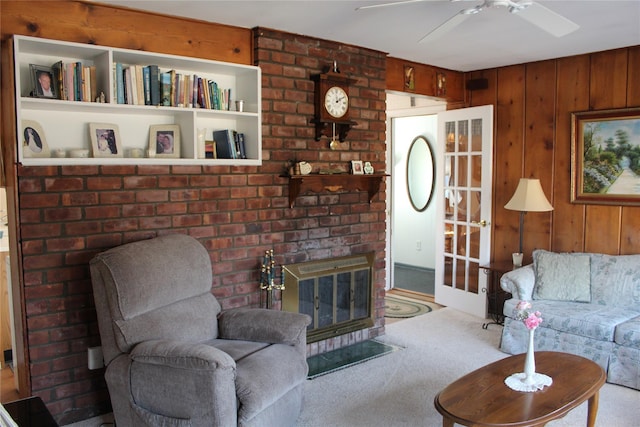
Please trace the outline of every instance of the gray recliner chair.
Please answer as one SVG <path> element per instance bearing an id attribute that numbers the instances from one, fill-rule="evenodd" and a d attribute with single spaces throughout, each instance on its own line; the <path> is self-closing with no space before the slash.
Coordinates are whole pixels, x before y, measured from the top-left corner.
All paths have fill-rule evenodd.
<path id="1" fill-rule="evenodd" d="M 212 294 L 212 268 L 208 251 L 195 239 L 186 235 L 174 234 L 122 245 L 99 254 L 90 262 L 91 275 L 106 370 L 105 374 L 117 427 L 160 426 L 292 426 L 301 412 L 304 383 L 308 372 L 306 358 L 306 326 L 311 322 L 307 315 L 249 307 L 221 312 L 221 306 Z"/>

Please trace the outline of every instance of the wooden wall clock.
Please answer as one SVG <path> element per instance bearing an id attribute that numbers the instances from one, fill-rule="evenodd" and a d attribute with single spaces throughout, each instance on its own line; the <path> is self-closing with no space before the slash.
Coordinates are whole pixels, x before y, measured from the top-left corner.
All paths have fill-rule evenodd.
<path id="1" fill-rule="evenodd" d="M 349 86 L 357 81 L 334 71 L 324 73 L 312 76 L 312 78 L 315 82 L 315 115 L 311 122 L 315 124 L 316 132 L 315 139 L 319 140 L 323 135 L 333 139 L 337 136 L 340 142 L 344 142 L 348 132 L 356 122 L 350 120 L 350 109 Z"/>

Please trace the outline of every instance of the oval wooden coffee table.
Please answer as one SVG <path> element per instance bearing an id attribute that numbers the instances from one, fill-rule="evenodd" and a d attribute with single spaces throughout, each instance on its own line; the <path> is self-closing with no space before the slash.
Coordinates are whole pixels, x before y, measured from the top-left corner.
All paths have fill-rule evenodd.
<path id="1" fill-rule="evenodd" d="M 588 359 L 567 353 L 553 352 L 535 352 L 536 372 L 548 375 L 553 379 L 552 385 L 536 392 L 521 392 L 512 390 L 504 383 L 504 379 L 511 374 L 523 371 L 525 354 L 508 357 L 481 368 L 466 375 L 444 388 L 435 398 L 435 407 L 443 417 L 443 427 L 452 427 L 456 423 L 467 426 L 482 427 L 505 427 L 543 426 L 549 421 L 563 417 L 571 410 L 588 400 L 588 412 L 587 427 L 594 427 L 598 406 L 599 391 L 606 379 L 605 371 L 596 363 Z"/>

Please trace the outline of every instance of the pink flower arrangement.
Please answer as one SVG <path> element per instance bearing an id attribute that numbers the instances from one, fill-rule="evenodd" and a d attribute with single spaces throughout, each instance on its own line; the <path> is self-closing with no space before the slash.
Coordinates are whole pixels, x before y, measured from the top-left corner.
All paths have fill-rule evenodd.
<path id="1" fill-rule="evenodd" d="M 514 310 L 514 319 L 523 321 L 524 325 L 530 330 L 537 328 L 541 324 L 543 320 L 539 311 L 531 311 L 532 307 L 531 303 L 527 301 L 520 301 L 516 306 Z"/>

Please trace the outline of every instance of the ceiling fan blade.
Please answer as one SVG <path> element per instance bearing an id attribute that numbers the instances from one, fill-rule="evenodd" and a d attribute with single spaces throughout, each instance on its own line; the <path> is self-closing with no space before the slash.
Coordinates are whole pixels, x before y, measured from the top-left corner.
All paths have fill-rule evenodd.
<path id="1" fill-rule="evenodd" d="M 513 13 L 537 26 L 556 37 L 562 37 L 578 29 L 579 25 L 565 17 L 545 7 L 538 3 L 534 2 L 525 9 Z"/>
<path id="2" fill-rule="evenodd" d="M 357 7 L 355 10 L 360 10 L 378 8 L 382 8 L 386 7 L 402 5 L 415 3 L 422 2 L 426 2 L 433 1 L 431 2 L 439 1 L 443 0 L 402 0 L 393 2 L 376 4 Z M 476 0 L 449 0 L 450 2 L 467 1 L 478 1 Z"/>
<path id="3" fill-rule="evenodd" d="M 418 43 L 425 43 L 433 41 L 439 38 L 454 28 L 459 25 L 472 15 L 469 14 L 458 13 L 433 30 L 421 39 Z"/>
<path id="4" fill-rule="evenodd" d="M 402 0 L 404 1 L 399 1 L 387 3 L 383 3 L 364 6 L 357 7 L 355 10 L 360 10 L 386 7 L 395 6 L 414 3 L 428 1 L 436 1 L 434 0 Z"/>

